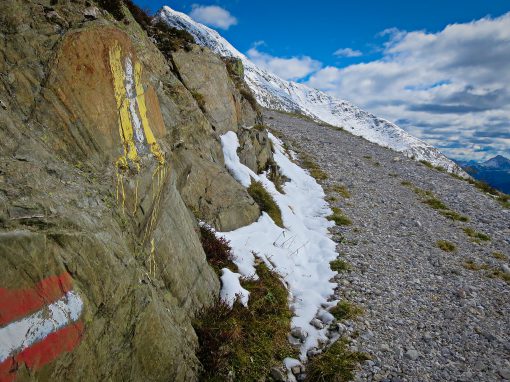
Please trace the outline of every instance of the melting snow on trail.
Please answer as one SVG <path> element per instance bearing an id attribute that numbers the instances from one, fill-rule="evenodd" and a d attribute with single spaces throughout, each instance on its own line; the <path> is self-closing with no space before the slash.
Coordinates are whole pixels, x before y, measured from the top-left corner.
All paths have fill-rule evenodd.
<path id="1" fill-rule="evenodd" d="M 291 161 L 284 153 L 281 141 L 269 133 L 275 149 L 274 158 L 283 175 L 290 179 L 283 187 L 285 194 L 278 192 L 275 186 L 267 177 L 266 173 L 258 175 L 240 162 L 236 152 L 239 145 L 237 135 L 233 132 L 228 132 L 221 137 L 226 166 L 231 173 L 243 186 L 248 187 L 251 182 L 251 178 L 262 183 L 264 187 L 272 196 L 280 208 L 285 228 L 279 226 L 264 212 L 257 222 L 230 232 L 218 233 L 230 242 L 238 269 L 243 277 L 257 277 L 254 264 L 256 255 L 281 276 L 287 285 L 290 296 L 290 305 L 293 312 L 292 327 L 300 327 L 309 334 L 301 348 L 301 358 L 305 359 L 308 350 L 318 345 L 319 338 L 326 339 L 326 329 L 317 329 L 309 323 L 314 317 L 324 315 L 324 306 L 328 307 L 337 304 L 326 300 L 333 294 L 335 284 L 329 281 L 336 273 L 330 269 L 329 263 L 336 258 L 335 243 L 329 238 L 328 228 L 334 224 L 325 218 L 332 213 L 324 199 L 325 195 L 320 185 L 304 170 Z M 227 284 L 230 296 L 235 295 L 234 282 Z M 249 298 L 239 290 L 244 300 Z M 233 276 L 227 273 L 231 282 Z"/>

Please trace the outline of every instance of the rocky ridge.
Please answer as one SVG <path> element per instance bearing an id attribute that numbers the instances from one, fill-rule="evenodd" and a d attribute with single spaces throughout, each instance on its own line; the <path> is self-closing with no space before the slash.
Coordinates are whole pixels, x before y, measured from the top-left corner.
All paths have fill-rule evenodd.
<path id="1" fill-rule="evenodd" d="M 260 208 L 225 168 L 219 137 L 226 130 L 239 133 L 246 165 L 266 168 L 273 159 L 266 132 L 250 130 L 260 119 L 259 111 L 239 92 L 239 80 L 232 78 L 224 62 L 205 47 L 189 46 L 164 55 L 124 6 L 125 19 L 118 21 L 111 14 L 85 1 L 66 2 L 1 0 L 0 20 L 0 262 L 3 270 L 0 277 L 0 380 L 195 380 L 199 366 L 195 353 L 198 343 L 191 322 L 196 312 L 216 301 L 221 284 L 206 260 L 198 235 L 197 218 L 225 232 L 251 223 L 260 217 Z M 25 332 L 18 327 L 26 324 L 32 329 Z"/>

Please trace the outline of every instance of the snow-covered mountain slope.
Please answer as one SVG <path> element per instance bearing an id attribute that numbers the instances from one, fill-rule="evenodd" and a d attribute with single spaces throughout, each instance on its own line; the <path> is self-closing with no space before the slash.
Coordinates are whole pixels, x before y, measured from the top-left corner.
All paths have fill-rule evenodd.
<path id="1" fill-rule="evenodd" d="M 287 81 L 257 66 L 235 48 L 217 32 L 193 20 L 185 14 L 175 11 L 166 5 L 158 13 L 157 17 L 175 28 L 187 30 L 195 39 L 198 44 L 207 47 L 219 55 L 226 57 L 234 57 L 242 60 L 245 70 L 245 79 L 260 105 L 266 108 L 288 112 L 297 112 L 308 116 L 316 120 L 325 122 L 334 126 L 341 127 L 355 135 L 361 136 L 370 141 L 402 153 L 417 160 L 423 160 L 444 168 L 448 171 L 463 176 L 469 177 L 459 166 L 433 147 L 409 134 L 395 124 L 362 110 L 346 101 L 337 99 L 323 92 L 299 83 Z"/>

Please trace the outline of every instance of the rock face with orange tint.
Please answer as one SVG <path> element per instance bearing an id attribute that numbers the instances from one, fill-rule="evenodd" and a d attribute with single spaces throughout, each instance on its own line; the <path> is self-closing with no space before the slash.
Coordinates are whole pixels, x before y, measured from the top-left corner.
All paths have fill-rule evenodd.
<path id="1" fill-rule="evenodd" d="M 54 300 L 38 305 L 27 305 L 20 317 L 12 318 L 0 332 L 0 380 L 58 380 L 195 381 L 199 366 L 194 352 L 198 344 L 191 323 L 196 312 L 213 302 L 219 293 L 219 280 L 208 265 L 198 237 L 196 216 L 225 231 L 248 224 L 259 218 L 260 211 L 249 195 L 225 170 L 218 134 L 237 129 L 258 114 L 255 110 L 246 111 L 246 104 L 216 57 L 209 66 L 206 58 L 197 68 L 203 75 L 220 74 L 225 81 L 202 89 L 205 105 L 199 106 L 189 85 L 151 42 L 129 14 L 129 24 L 115 22 L 111 16 L 102 12 L 97 20 L 87 22 L 84 16 L 85 3 L 80 1 L 44 6 L 34 1 L 2 0 L 0 19 L 0 263 L 0 291 L 30 291 L 59 275 L 65 274 L 73 288 L 61 286 Z M 18 320 L 36 319 L 54 304 L 70 314 L 41 329 L 35 323 L 34 334 L 17 332 Z M 41 352 L 43 344 L 51 344 L 73 328 L 72 336 L 48 353 Z M 0 312 L 10 308 L 0 298 Z M 229 98 L 225 105 L 217 102 L 219 96 Z"/>

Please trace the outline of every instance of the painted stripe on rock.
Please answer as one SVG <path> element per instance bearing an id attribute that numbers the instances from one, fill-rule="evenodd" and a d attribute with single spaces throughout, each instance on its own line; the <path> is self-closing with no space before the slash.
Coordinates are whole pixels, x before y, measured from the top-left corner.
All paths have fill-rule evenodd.
<path id="1" fill-rule="evenodd" d="M 4 288 L 0 288 L 0 327 L 8 323 L 34 312 L 51 303 L 57 300 L 72 289 L 72 280 L 69 274 L 66 272 L 60 275 L 48 277 L 37 284 L 32 288 L 12 290 Z"/>
<path id="2" fill-rule="evenodd" d="M 9 357 L 28 348 L 49 335 L 74 322 L 79 318 L 83 308 L 83 302 L 77 293 L 71 291 L 66 293 L 64 297 L 31 315 L 24 318 L 18 321 L 13 322 L 6 326 L 0 329 L 0 362 L 4 361 Z"/>
<path id="3" fill-rule="evenodd" d="M 41 341 L 30 347 L 24 350 L 16 356 L 11 357 L 0 363 L 0 382 L 11 382 L 15 380 L 16 376 L 16 372 L 23 363 L 29 369 L 35 370 L 53 361 L 57 358 L 64 352 L 71 352 L 80 343 L 84 328 L 83 323 L 78 322 L 60 329 L 55 332 L 50 334 Z"/>

